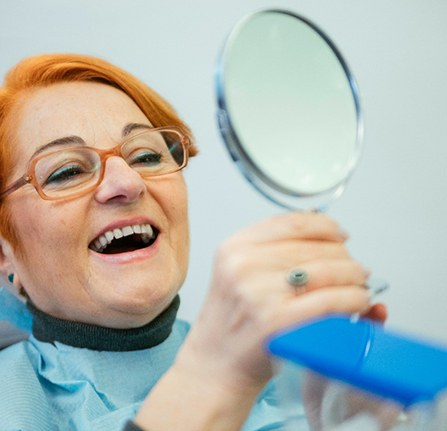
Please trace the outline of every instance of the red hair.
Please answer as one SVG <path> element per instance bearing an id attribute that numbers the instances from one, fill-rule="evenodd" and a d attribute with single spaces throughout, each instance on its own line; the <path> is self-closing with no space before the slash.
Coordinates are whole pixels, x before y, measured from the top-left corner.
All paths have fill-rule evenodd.
<path id="1" fill-rule="evenodd" d="M 6 187 L 13 158 L 14 126 L 14 120 L 26 95 L 36 89 L 59 83 L 79 81 L 85 81 L 96 82 L 109 85 L 122 91 L 132 99 L 150 121 L 154 127 L 168 126 L 173 125 L 179 127 L 188 138 L 191 143 L 189 149 L 189 155 L 194 156 L 197 152 L 190 129 L 180 118 L 170 104 L 157 93 L 128 72 L 104 60 L 94 57 L 76 54 L 47 54 L 24 59 L 9 71 L 0 90 L 0 191 Z M 7 206 L 4 201 L 0 203 L 0 232 L 13 246 L 17 246 L 18 242 L 9 215 Z"/>

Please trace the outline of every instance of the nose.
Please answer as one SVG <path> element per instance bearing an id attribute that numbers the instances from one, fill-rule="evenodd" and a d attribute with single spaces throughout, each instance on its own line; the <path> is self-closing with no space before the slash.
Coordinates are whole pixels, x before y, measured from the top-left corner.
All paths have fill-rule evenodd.
<path id="1" fill-rule="evenodd" d="M 121 157 L 113 156 L 104 161 L 105 165 L 104 178 L 95 191 L 95 199 L 101 203 L 106 203 L 112 201 L 123 203 L 131 203 L 137 201 L 144 193 L 146 187 L 142 177 L 133 169 Z"/>

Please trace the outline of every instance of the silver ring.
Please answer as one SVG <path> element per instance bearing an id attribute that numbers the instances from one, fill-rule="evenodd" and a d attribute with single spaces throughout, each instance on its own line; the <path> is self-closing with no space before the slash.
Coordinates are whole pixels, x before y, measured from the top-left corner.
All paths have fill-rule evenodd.
<path id="1" fill-rule="evenodd" d="M 287 278 L 287 282 L 294 288 L 301 287 L 307 284 L 309 280 L 309 276 L 307 272 L 300 268 L 294 268 L 288 273 Z"/>

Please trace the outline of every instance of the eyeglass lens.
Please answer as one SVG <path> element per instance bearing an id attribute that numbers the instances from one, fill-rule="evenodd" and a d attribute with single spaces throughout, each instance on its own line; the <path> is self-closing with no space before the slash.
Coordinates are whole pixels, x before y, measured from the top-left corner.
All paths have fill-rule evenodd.
<path id="1" fill-rule="evenodd" d="M 37 183 L 43 193 L 49 197 L 57 197 L 77 194 L 97 183 L 101 174 L 101 160 L 100 151 L 91 148 L 77 147 L 51 153 L 40 158 L 35 165 L 34 172 Z M 181 135 L 172 131 L 148 131 L 137 135 L 125 141 L 120 148 L 120 154 L 128 164 L 143 177 L 159 176 L 174 172 L 180 169 L 185 164 L 185 152 L 181 140 Z"/>

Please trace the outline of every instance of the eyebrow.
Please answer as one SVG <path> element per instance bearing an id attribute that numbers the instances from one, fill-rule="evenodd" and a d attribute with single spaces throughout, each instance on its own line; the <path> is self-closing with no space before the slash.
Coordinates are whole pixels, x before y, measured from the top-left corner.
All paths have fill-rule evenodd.
<path id="1" fill-rule="evenodd" d="M 69 136 L 60 138 L 53 140 L 48 143 L 43 145 L 36 150 L 33 154 L 31 158 L 33 158 L 39 154 L 43 152 L 56 146 L 64 146 L 76 144 L 79 145 L 86 145 L 85 141 L 81 138 L 79 136 L 71 135 L 73 136 Z"/>
<path id="2" fill-rule="evenodd" d="M 33 158 L 39 154 L 47 150 L 57 146 L 78 145 L 86 145 L 86 143 L 81 137 L 74 135 L 64 137 L 53 140 L 43 145 L 36 150 L 33 154 L 31 158 Z M 122 133 L 122 137 L 125 138 L 135 130 L 148 129 L 154 128 L 150 125 L 139 123 L 129 123 L 123 128 Z"/>
<path id="3" fill-rule="evenodd" d="M 135 130 L 146 129 L 151 129 L 154 127 L 152 126 L 147 124 L 139 123 L 129 123 L 123 128 L 122 135 L 123 138 L 127 136 L 132 132 Z"/>

